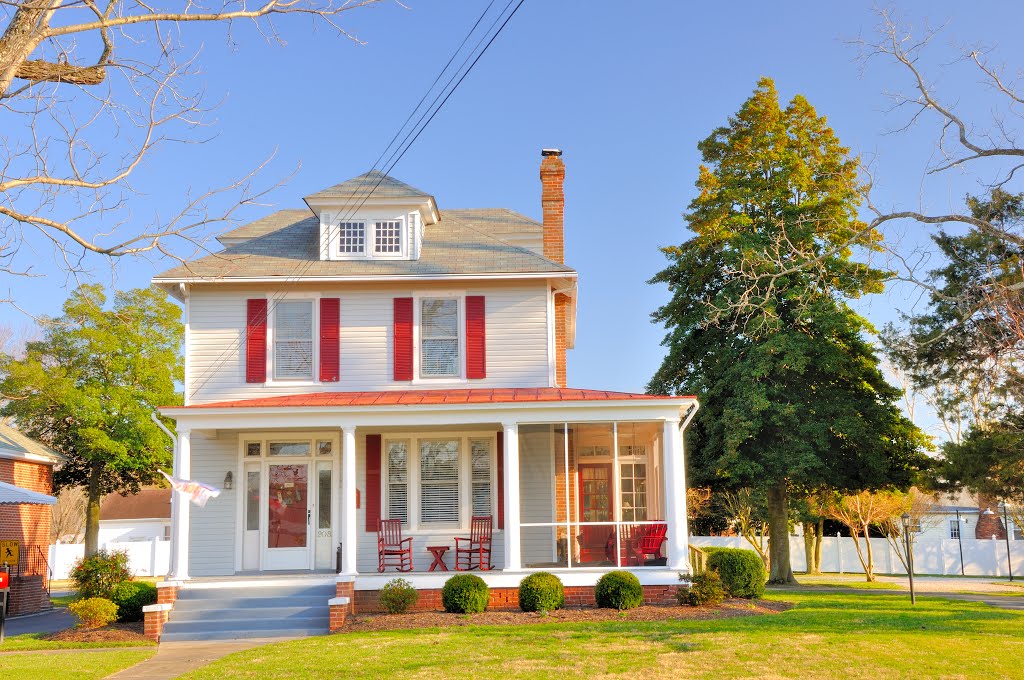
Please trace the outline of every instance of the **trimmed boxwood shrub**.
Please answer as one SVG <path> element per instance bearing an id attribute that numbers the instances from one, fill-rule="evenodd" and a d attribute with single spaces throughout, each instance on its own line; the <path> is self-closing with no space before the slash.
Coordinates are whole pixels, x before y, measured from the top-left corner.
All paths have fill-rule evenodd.
<path id="1" fill-rule="evenodd" d="M 396 578 L 387 582 L 381 589 L 379 593 L 379 601 L 386 611 L 392 614 L 404 613 L 418 602 L 418 593 L 408 580 L 401 578 Z"/>
<path id="2" fill-rule="evenodd" d="M 96 628 L 103 627 L 112 623 L 117 619 L 117 605 L 105 598 L 93 597 L 78 600 L 69 604 L 68 609 L 80 619 L 82 628 Z"/>
<path id="3" fill-rule="evenodd" d="M 114 551 L 100 550 L 91 557 L 84 557 L 76 561 L 70 574 L 79 598 L 108 597 L 113 587 L 120 583 L 131 580 L 132 575 L 129 566 L 129 559 L 127 553 L 123 551 Z"/>
<path id="4" fill-rule="evenodd" d="M 762 559 L 753 550 L 715 547 L 717 548 L 702 548 L 708 554 L 707 567 L 709 571 L 717 571 L 721 579 L 726 592 L 730 597 L 745 598 L 759 598 L 764 595 L 767 576 Z"/>
<path id="5" fill-rule="evenodd" d="M 442 604 L 445 610 L 450 613 L 480 613 L 486 610 L 489 599 L 489 589 L 485 582 L 480 577 L 473 574 L 460 574 L 448 579 L 442 590 Z"/>
<path id="6" fill-rule="evenodd" d="M 643 601 L 643 590 L 638 578 L 634 574 L 624 571 L 612 571 L 602 576 L 598 581 L 595 588 L 595 597 L 598 607 L 605 608 L 610 608 L 622 610 L 635 608 L 641 605 Z"/>
<path id="7" fill-rule="evenodd" d="M 135 622 L 143 620 L 143 607 L 157 602 L 157 588 L 152 584 L 147 582 L 133 581 L 126 581 L 116 585 L 111 589 L 109 598 L 118 607 L 117 619 L 121 622 Z"/>
<path id="8" fill-rule="evenodd" d="M 545 612 L 559 609 L 564 606 L 564 588 L 559 578 L 553 574 L 546 572 L 538 572 L 524 577 L 519 586 L 518 597 L 520 609 L 525 612 Z"/>
<path id="9" fill-rule="evenodd" d="M 725 597 L 725 591 L 720 577 L 716 571 L 708 571 L 691 576 L 689 585 L 681 585 L 677 592 L 677 600 L 681 605 L 700 606 L 721 604 Z"/>

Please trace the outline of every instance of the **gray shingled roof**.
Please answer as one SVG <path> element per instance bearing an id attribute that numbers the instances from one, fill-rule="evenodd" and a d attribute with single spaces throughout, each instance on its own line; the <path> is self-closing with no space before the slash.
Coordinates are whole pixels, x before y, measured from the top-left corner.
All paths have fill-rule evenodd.
<path id="1" fill-rule="evenodd" d="M 306 196 L 306 200 L 332 198 L 347 198 L 356 197 L 361 199 L 371 195 L 375 198 L 395 198 L 400 197 L 433 198 L 430 194 L 424 192 L 376 170 L 373 170 L 362 175 Z"/>
<path id="2" fill-rule="evenodd" d="M 47 458 L 55 462 L 63 460 L 62 456 L 46 446 L 28 437 L 13 427 L 0 423 L 0 457 L 6 455 L 19 457 L 27 454 Z"/>
<path id="3" fill-rule="evenodd" d="M 245 239 L 263 236 L 295 222 L 312 216 L 310 209 L 285 209 L 277 212 L 219 235 L 217 240 L 226 239 Z"/>
<path id="4" fill-rule="evenodd" d="M 221 251 L 171 269 L 154 277 L 154 281 L 181 279 L 268 277 L 344 277 L 422 275 L 461 275 L 504 273 L 572 273 L 573 269 L 545 258 L 525 248 L 502 241 L 502 232 L 540 227 L 535 221 L 507 209 L 444 210 L 439 222 L 425 227 L 419 260 L 365 260 L 323 261 L 319 259 L 319 223 L 317 218 L 305 211 L 286 210 L 227 233 L 237 239 L 251 230 L 253 237 Z"/>

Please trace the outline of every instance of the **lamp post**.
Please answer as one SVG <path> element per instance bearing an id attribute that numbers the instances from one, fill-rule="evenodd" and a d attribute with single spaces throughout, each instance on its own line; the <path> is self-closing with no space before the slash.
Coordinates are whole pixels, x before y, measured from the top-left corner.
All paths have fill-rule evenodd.
<path id="1" fill-rule="evenodd" d="M 911 602 L 912 606 L 916 604 L 916 597 L 914 587 L 914 571 L 912 547 L 912 543 L 910 539 L 911 521 L 911 517 L 909 513 L 904 513 L 901 517 L 904 535 L 907 557 L 907 568 L 909 580 Z"/>
<path id="2" fill-rule="evenodd" d="M 1012 583 L 1014 579 L 1012 568 L 1010 534 L 1010 527 L 1007 515 L 1007 503 L 1004 499 L 1003 503 L 1004 525 L 1004 532 L 1006 540 L 1007 554 L 1007 560 L 1009 579 Z"/>
<path id="3" fill-rule="evenodd" d="M 954 511 L 956 512 L 957 530 L 957 536 L 962 576 L 965 575 L 964 560 L 962 546 L 962 533 L 963 529 L 962 522 L 958 508 Z"/>

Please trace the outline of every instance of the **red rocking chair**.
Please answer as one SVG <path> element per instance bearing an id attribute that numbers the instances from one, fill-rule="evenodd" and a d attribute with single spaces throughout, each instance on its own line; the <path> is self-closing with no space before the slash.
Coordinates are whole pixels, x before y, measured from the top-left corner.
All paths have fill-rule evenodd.
<path id="1" fill-rule="evenodd" d="M 491 570 L 492 522 L 492 516 L 474 516 L 471 520 L 471 528 L 470 537 L 455 537 L 455 548 L 456 554 L 455 569 L 460 572 L 478 568 L 483 571 Z"/>
<path id="2" fill-rule="evenodd" d="M 379 562 L 378 571 L 383 573 L 388 566 L 396 567 L 399 572 L 407 572 L 413 570 L 411 538 L 402 539 L 401 520 L 397 519 L 388 520 L 379 520 L 378 529 L 378 548 Z"/>

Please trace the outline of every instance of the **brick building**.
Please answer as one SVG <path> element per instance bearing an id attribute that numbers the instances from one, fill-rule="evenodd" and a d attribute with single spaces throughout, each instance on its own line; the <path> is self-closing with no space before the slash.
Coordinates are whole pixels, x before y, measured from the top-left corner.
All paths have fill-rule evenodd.
<path id="1" fill-rule="evenodd" d="M 63 459 L 53 451 L 6 425 L 0 425 L 0 541 L 19 541 L 20 554 L 18 564 L 10 566 L 11 584 L 9 616 L 31 613 L 50 606 L 48 594 L 49 577 L 47 559 L 51 528 L 51 507 L 56 501 L 52 494 L 53 467 Z"/>

